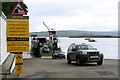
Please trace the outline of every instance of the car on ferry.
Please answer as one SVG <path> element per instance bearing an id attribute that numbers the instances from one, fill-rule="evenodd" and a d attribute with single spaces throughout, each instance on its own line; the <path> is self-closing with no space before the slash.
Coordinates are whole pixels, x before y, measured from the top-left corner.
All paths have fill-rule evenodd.
<path id="1" fill-rule="evenodd" d="M 99 65 L 102 65 L 103 63 L 103 55 L 104 54 L 100 53 L 101 52 L 92 46 L 88 44 L 83 43 L 81 44 L 76 44 L 75 43 L 71 44 L 68 48 L 67 53 L 67 63 L 70 64 L 71 64 L 72 61 L 76 61 L 77 65 L 80 65 L 84 63 L 91 62 L 96 62 L 98 66 Z"/>
<path id="2" fill-rule="evenodd" d="M 56 58 L 65 59 L 65 52 L 61 51 L 55 51 L 52 55 L 52 59 L 58 59 Z"/>
<path id="3" fill-rule="evenodd" d="M 42 50 L 43 53 L 49 53 L 50 51 L 50 50 L 48 46 L 49 45 L 43 45 Z"/>

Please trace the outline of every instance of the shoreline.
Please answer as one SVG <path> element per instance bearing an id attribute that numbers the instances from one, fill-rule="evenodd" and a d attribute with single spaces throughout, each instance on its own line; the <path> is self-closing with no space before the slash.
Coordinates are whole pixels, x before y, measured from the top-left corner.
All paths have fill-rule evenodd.
<path id="1" fill-rule="evenodd" d="M 111 37 L 99 36 L 93 36 L 89 37 L 83 36 L 71 36 L 67 38 L 120 38 L 120 36 Z"/>

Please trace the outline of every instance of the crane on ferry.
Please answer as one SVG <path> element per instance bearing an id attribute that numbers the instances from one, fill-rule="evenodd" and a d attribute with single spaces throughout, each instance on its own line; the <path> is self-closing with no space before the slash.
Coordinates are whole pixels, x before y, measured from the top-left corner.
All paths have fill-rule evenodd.
<path id="1" fill-rule="evenodd" d="M 62 56 L 65 60 L 65 56 L 64 52 L 62 52 L 60 47 L 58 41 L 56 34 L 56 32 L 54 28 L 49 28 L 43 21 L 43 23 L 46 27 L 48 29 L 49 35 L 49 41 L 50 43 L 49 44 L 51 45 L 51 49 L 50 50 L 52 53 L 52 59 L 56 59 L 57 57 L 61 59 L 62 59 Z"/>
<path id="2" fill-rule="evenodd" d="M 54 31 L 54 28 L 49 28 L 45 23 L 45 21 L 44 23 L 43 21 L 44 27 L 45 25 L 49 32 L 50 31 Z"/>
<path id="3" fill-rule="evenodd" d="M 49 41 L 50 43 L 49 44 L 51 45 L 52 51 L 56 50 L 58 47 L 58 41 L 56 36 L 56 32 L 54 28 L 50 28 L 44 23 L 46 22 L 43 22 L 44 26 L 48 29 L 49 35 Z"/>

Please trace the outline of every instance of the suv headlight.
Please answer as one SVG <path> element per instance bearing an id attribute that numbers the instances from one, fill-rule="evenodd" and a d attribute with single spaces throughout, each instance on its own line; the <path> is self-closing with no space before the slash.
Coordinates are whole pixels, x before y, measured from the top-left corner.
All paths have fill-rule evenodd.
<path id="1" fill-rule="evenodd" d="M 87 52 L 82 52 L 82 54 L 87 54 Z"/>

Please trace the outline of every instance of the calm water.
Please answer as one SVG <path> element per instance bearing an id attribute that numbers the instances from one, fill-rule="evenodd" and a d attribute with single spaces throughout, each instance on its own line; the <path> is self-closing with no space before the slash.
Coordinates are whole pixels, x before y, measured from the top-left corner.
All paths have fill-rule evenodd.
<path id="1" fill-rule="evenodd" d="M 104 55 L 104 58 L 109 59 L 118 59 L 118 38 L 91 38 L 94 39 L 98 42 L 89 42 L 86 40 L 84 39 L 86 38 L 73 38 L 61 37 L 57 39 L 59 39 L 59 43 L 61 44 L 59 44 L 63 51 L 66 52 L 67 52 L 67 50 L 68 46 L 72 43 L 80 44 L 81 43 L 86 43 L 92 45 L 97 48 L 97 49 L 101 51 L 101 53 L 105 54 Z M 24 58 L 28 58 L 31 56 L 28 54 L 24 54 Z"/>
<path id="2" fill-rule="evenodd" d="M 70 38 L 64 37 L 66 38 L 59 38 L 60 40 L 60 45 L 63 51 L 67 52 L 67 50 L 68 46 L 72 43 L 80 44 L 81 43 L 86 43 L 92 45 L 97 48 L 97 49 L 101 51 L 101 53 L 103 53 L 105 58 L 110 59 L 118 59 L 118 38 L 92 38 L 94 39 L 98 42 L 89 42 L 86 40 L 84 39 L 86 38 Z"/>

